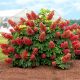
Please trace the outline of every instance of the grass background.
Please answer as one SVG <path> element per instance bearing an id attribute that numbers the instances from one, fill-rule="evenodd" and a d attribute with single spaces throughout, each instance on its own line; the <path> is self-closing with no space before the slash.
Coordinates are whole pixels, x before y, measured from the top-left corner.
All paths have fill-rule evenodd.
<path id="1" fill-rule="evenodd" d="M 7 56 L 5 56 L 2 52 L 1 47 L 0 50 L 0 61 L 5 59 Z M 7 39 L 6 39 L 1 36 L 0 37 L 0 44 L 3 43 L 7 43 Z"/>

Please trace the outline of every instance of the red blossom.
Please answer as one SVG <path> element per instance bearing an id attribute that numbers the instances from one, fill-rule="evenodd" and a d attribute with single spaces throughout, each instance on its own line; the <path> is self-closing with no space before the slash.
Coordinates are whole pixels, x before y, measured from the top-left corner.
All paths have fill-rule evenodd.
<path id="1" fill-rule="evenodd" d="M 68 52 L 66 55 L 61 58 L 63 59 L 61 59 L 63 63 L 67 63 L 69 60 L 70 62 L 71 56 L 70 52 L 69 54 Z"/>
<path id="2" fill-rule="evenodd" d="M 38 27 L 34 27 L 33 31 L 34 29 L 34 32 L 38 32 Z"/>
<path id="3" fill-rule="evenodd" d="M 41 56 L 42 59 L 45 59 L 46 58 L 46 54 L 44 52 Z"/>
<path id="4" fill-rule="evenodd" d="M 30 46 L 32 44 L 32 40 L 26 37 L 23 37 L 23 40 L 22 40 L 24 44 Z"/>
<path id="5" fill-rule="evenodd" d="M 43 31 L 46 32 L 46 30 L 47 30 L 45 25 L 44 25 L 41 21 L 39 25 L 40 27 L 40 31 L 43 32 Z"/>
<path id="6" fill-rule="evenodd" d="M 33 20 L 36 20 L 38 18 L 38 14 L 37 16 L 36 13 L 33 11 L 31 11 L 31 15 Z"/>
<path id="7" fill-rule="evenodd" d="M 72 44 L 73 46 L 79 43 L 80 43 L 80 41 L 78 40 L 74 41 L 72 41 Z"/>
<path id="8" fill-rule="evenodd" d="M 31 54 L 30 58 L 32 61 L 35 60 L 35 55 L 33 54 Z"/>
<path id="9" fill-rule="evenodd" d="M 6 58 L 5 61 L 5 63 L 10 64 L 11 64 L 13 60 L 11 59 L 13 58 Z"/>
<path id="10" fill-rule="evenodd" d="M 79 49 L 80 47 L 80 43 L 76 43 L 78 44 L 73 45 L 74 50 L 75 49 Z"/>
<path id="11" fill-rule="evenodd" d="M 38 55 L 38 48 L 33 48 L 32 54 L 36 55 L 37 53 Z"/>
<path id="12" fill-rule="evenodd" d="M 33 26 L 35 25 L 33 21 L 29 20 L 27 20 L 26 22 L 26 26 L 27 25 L 31 27 L 35 27 Z"/>
<path id="13" fill-rule="evenodd" d="M 28 57 L 28 51 L 24 50 L 21 54 L 21 58 L 23 59 L 27 59 Z"/>
<path id="14" fill-rule="evenodd" d="M 10 32 L 13 33 L 16 31 L 14 29 L 10 29 Z"/>
<path id="15" fill-rule="evenodd" d="M 55 11 L 51 11 L 47 16 L 47 20 L 51 20 L 53 18 L 54 12 Z"/>
<path id="16" fill-rule="evenodd" d="M 51 30 L 53 31 L 53 29 L 54 31 L 57 25 L 55 22 L 51 24 L 50 29 Z"/>
<path id="17" fill-rule="evenodd" d="M 26 14 L 26 15 L 28 19 L 28 20 L 32 20 L 32 18 L 31 14 L 27 13 Z"/>
<path id="18" fill-rule="evenodd" d="M 39 36 L 39 41 L 43 42 L 46 38 L 46 33 L 45 32 L 41 32 Z"/>
<path id="19" fill-rule="evenodd" d="M 20 59 L 22 57 L 18 54 L 16 54 L 14 55 L 16 59 Z"/>
<path id="20" fill-rule="evenodd" d="M 49 44 L 49 48 L 51 49 L 55 47 L 55 45 L 53 41 L 50 41 Z"/>
<path id="21" fill-rule="evenodd" d="M 49 58 L 52 60 L 53 60 L 57 57 L 54 55 L 53 55 Z"/>
<path id="22" fill-rule="evenodd" d="M 25 19 L 21 17 L 20 18 L 20 19 L 23 23 L 26 22 L 26 19 Z"/>
<path id="23" fill-rule="evenodd" d="M 12 39 L 14 40 L 11 40 L 11 44 L 16 44 L 17 43 L 16 40 Z"/>
<path id="24" fill-rule="evenodd" d="M 13 20 L 9 19 L 8 22 L 12 27 L 15 27 L 17 25 Z"/>
<path id="25" fill-rule="evenodd" d="M 2 53 L 6 55 L 10 54 L 9 53 L 8 49 L 7 48 L 3 48 L 5 49 L 2 49 Z"/>
<path id="26" fill-rule="evenodd" d="M 60 46 L 62 48 L 68 48 L 68 42 L 66 41 L 64 42 L 62 42 Z"/>
<path id="27" fill-rule="evenodd" d="M 61 20 L 61 17 L 60 17 L 54 22 L 57 24 L 59 24 Z"/>
<path id="28" fill-rule="evenodd" d="M 79 35 L 74 35 L 70 37 L 71 42 L 72 41 L 77 40 L 79 40 Z"/>
<path id="29" fill-rule="evenodd" d="M 73 33 L 69 30 L 67 30 L 63 32 L 62 37 L 63 38 L 70 38 L 72 34 Z"/>
<path id="30" fill-rule="evenodd" d="M 14 37 L 9 33 L 2 33 L 2 35 L 3 37 L 8 39 L 12 39 Z"/>
<path id="31" fill-rule="evenodd" d="M 56 32 L 55 35 L 55 36 L 59 38 L 61 35 L 61 33 L 60 32 Z"/>
<path id="32" fill-rule="evenodd" d="M 53 61 L 52 64 L 52 66 L 56 66 L 56 61 Z"/>
<path id="33" fill-rule="evenodd" d="M 80 50 L 74 50 L 74 51 L 76 55 L 80 55 Z"/>
<path id="34" fill-rule="evenodd" d="M 17 38 L 15 41 L 17 45 L 22 45 L 22 39 L 21 38 Z"/>
<path id="35" fill-rule="evenodd" d="M 20 26 L 19 28 L 20 24 L 19 24 L 15 26 L 14 29 L 15 31 L 20 32 L 21 30 Z"/>
<path id="36" fill-rule="evenodd" d="M 10 45 L 6 44 L 0 44 L 1 48 L 3 49 L 8 47 Z"/>
<path id="37" fill-rule="evenodd" d="M 8 49 L 9 53 L 14 52 L 15 49 L 11 46 L 9 46 Z"/>
<path id="38" fill-rule="evenodd" d="M 70 49 L 64 49 L 63 52 L 66 56 L 67 53 L 70 53 Z"/>
<path id="39" fill-rule="evenodd" d="M 28 35 L 34 35 L 34 32 L 31 27 L 28 27 L 27 30 L 26 30 Z"/>

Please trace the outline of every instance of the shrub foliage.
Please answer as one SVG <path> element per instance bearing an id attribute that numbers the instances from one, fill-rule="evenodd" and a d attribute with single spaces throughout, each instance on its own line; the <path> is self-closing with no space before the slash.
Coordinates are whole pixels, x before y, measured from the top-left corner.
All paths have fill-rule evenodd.
<path id="1" fill-rule="evenodd" d="M 69 67 L 70 65 L 70 60 L 74 58 L 75 56 L 75 54 L 73 53 L 79 54 L 80 52 L 79 47 L 80 49 L 79 34 L 79 30 L 78 30 L 75 34 L 74 32 L 75 26 L 78 26 L 77 28 L 79 29 L 79 27 L 77 24 L 73 24 L 73 25 L 69 26 L 69 21 L 67 20 L 62 20 L 62 18 L 60 17 L 56 20 L 54 20 L 55 11 L 45 10 L 47 9 L 41 9 L 39 13 L 37 14 L 33 11 L 29 12 L 31 13 L 26 13 L 26 18 L 23 18 L 21 17 L 19 22 L 17 23 L 10 19 L 8 20 L 9 24 L 14 28 L 9 31 L 12 33 L 2 33 L 2 36 L 8 39 L 8 44 L 1 44 L 1 46 L 3 54 L 7 55 L 8 57 L 5 61 L 6 63 L 11 64 L 16 67 L 16 66 L 19 67 L 25 68 L 28 67 L 33 67 L 37 66 L 42 65 L 56 66 L 61 68 L 64 69 Z M 73 28 L 72 27 L 74 26 L 74 28 Z M 78 34 L 76 33 L 78 32 Z"/>

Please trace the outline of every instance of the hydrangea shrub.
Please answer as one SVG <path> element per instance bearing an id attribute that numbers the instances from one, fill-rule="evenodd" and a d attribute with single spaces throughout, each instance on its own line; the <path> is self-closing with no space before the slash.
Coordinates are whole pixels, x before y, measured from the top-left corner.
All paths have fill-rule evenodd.
<path id="1" fill-rule="evenodd" d="M 75 34 L 70 30 L 69 25 L 69 21 L 67 20 L 62 20 L 62 18 L 60 17 L 56 20 L 54 20 L 54 15 L 55 15 L 54 11 L 47 10 L 45 9 L 41 9 L 39 13 L 37 14 L 33 11 L 29 12 L 31 13 L 26 13 L 26 18 L 23 18 L 21 17 L 19 22 L 17 23 L 10 19 L 8 20 L 9 24 L 14 28 L 9 31 L 12 33 L 2 33 L 2 35 L 3 37 L 8 39 L 8 44 L 1 44 L 1 46 L 3 54 L 7 55 L 8 57 L 5 61 L 6 63 L 11 64 L 15 67 L 23 67 L 21 68 L 33 67 L 43 65 L 56 66 L 61 68 L 64 69 L 68 68 L 70 65 L 70 60 L 75 57 L 75 53 L 78 54 L 80 50 L 78 49 L 80 48 L 79 35 Z M 72 24 L 71 26 L 73 26 Z"/>

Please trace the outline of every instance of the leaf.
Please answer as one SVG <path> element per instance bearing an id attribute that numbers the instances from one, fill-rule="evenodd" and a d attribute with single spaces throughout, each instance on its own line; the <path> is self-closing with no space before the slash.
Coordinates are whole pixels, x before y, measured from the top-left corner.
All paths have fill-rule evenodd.
<path id="1" fill-rule="evenodd" d="M 24 61 L 23 60 L 22 58 L 19 62 L 19 66 L 22 66 Z"/>
<path id="2" fill-rule="evenodd" d="M 20 34 L 16 32 L 13 34 L 15 40 L 19 35 Z"/>
<path id="3" fill-rule="evenodd" d="M 61 64 L 58 66 L 62 69 L 69 69 L 70 68 L 70 64 L 66 63 L 65 64 Z"/>

